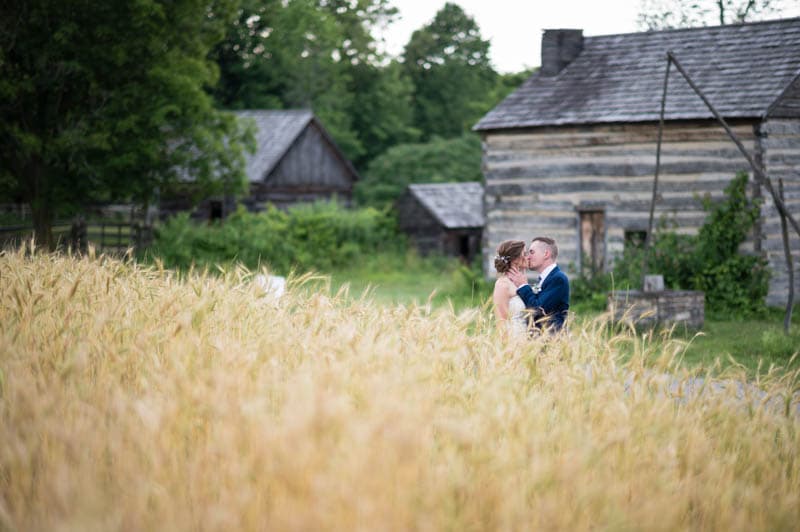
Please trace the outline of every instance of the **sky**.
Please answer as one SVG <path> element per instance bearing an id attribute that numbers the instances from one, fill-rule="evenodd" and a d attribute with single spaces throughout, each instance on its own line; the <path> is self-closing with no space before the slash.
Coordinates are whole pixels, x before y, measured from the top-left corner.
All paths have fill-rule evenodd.
<path id="1" fill-rule="evenodd" d="M 584 35 L 599 35 L 637 31 L 636 21 L 641 0 L 449 0 L 456 3 L 478 23 L 482 37 L 491 41 L 490 56 L 496 70 L 503 73 L 514 72 L 540 65 L 540 44 L 543 29 L 569 28 L 584 29 Z M 413 31 L 431 22 L 435 15 L 445 4 L 447 0 L 394 0 L 391 4 L 398 9 L 399 15 L 383 34 L 386 44 L 386 51 L 394 55 L 401 54 Z"/>
<path id="2" fill-rule="evenodd" d="M 449 0 L 456 3 L 477 22 L 483 38 L 491 41 L 490 57 L 496 70 L 502 73 L 518 72 L 524 69 L 540 65 L 540 47 L 542 30 L 564 28 L 583 29 L 585 36 L 602 35 L 640 31 L 636 22 L 642 0 Z M 383 34 L 386 44 L 386 51 L 395 56 L 400 55 L 412 32 L 431 22 L 437 11 L 443 7 L 447 0 L 395 0 L 390 3 L 399 10 L 399 15 Z M 789 8 L 784 16 L 799 16 L 800 8 Z"/>

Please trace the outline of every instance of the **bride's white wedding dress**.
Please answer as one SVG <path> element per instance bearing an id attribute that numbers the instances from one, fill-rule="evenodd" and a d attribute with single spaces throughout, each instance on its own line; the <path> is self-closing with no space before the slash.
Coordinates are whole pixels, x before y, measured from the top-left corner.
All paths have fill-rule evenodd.
<path id="1" fill-rule="evenodd" d="M 507 324 L 509 331 L 512 336 L 526 336 L 528 324 L 527 322 L 524 303 L 518 295 L 514 295 L 509 301 L 508 317 Z"/>

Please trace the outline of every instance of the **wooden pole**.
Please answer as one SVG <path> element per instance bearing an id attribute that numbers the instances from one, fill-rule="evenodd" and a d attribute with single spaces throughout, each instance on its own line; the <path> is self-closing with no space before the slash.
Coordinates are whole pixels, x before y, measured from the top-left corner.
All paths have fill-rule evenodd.
<path id="1" fill-rule="evenodd" d="M 759 183 L 767 188 L 771 195 L 778 211 L 782 218 L 785 217 L 800 236 L 800 225 L 791 215 L 786 208 L 784 203 L 779 196 L 772 185 L 771 181 L 755 162 L 740 141 L 727 124 L 724 119 L 693 81 L 673 53 L 670 50 L 667 55 L 692 88 L 708 107 L 749 163 Z"/>
<path id="2" fill-rule="evenodd" d="M 648 228 L 645 239 L 642 272 L 643 277 L 647 273 L 649 268 L 648 259 L 649 250 L 652 243 L 652 237 L 654 221 L 654 213 L 657 194 L 660 166 L 661 149 L 662 143 L 664 123 L 665 109 L 671 61 L 669 54 L 668 54 L 662 94 L 657 142 L 656 162 L 652 194 L 649 216 Z"/>
<path id="3" fill-rule="evenodd" d="M 794 270 L 788 231 L 788 225 L 785 217 L 781 216 L 781 224 L 783 241 L 788 274 L 788 295 L 784 321 L 784 333 L 789 335 L 794 301 Z M 783 186 L 783 179 L 778 179 L 779 191 L 779 195 L 782 200 L 784 199 Z"/>

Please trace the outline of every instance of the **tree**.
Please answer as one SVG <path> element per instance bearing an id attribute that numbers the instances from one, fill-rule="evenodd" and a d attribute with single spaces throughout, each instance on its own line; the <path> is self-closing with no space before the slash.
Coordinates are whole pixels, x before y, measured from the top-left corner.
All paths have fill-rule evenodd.
<path id="1" fill-rule="evenodd" d="M 737 24 L 779 16 L 785 10 L 787 1 L 783 0 L 642 0 L 640 13 L 638 17 L 638 25 L 645 30 L 652 30 L 717 25 Z"/>
<path id="2" fill-rule="evenodd" d="M 356 198 L 360 204 L 384 208 L 396 200 L 410 183 L 432 183 L 478 181 L 482 180 L 480 139 L 475 134 L 467 133 L 459 137 L 448 139 L 436 137 L 425 143 L 396 145 L 374 159 L 370 164 L 363 180 L 356 185 Z"/>
<path id="3" fill-rule="evenodd" d="M 211 47 L 223 37 L 223 29 L 234 14 L 235 0 L 186 0 L 131 2 L 112 0 L 97 3 L 89 0 L 41 0 L 4 3 L 0 13 L 0 194 L 31 204 L 36 238 L 42 245 L 51 246 L 53 218 L 89 201 L 131 199 L 147 205 L 159 189 L 189 172 L 200 186 L 235 188 L 243 184 L 243 161 L 241 151 L 246 136 L 233 117 L 215 110 L 203 87 L 216 82 L 216 68 L 206 57 Z"/>
<path id="4" fill-rule="evenodd" d="M 359 167 L 365 167 L 376 157 L 395 145 L 413 142 L 419 139 L 420 132 L 412 126 L 413 114 L 411 103 L 412 85 L 404 74 L 401 63 L 393 61 L 384 67 L 365 63 L 354 65 L 352 69 L 351 86 L 355 95 L 350 112 L 353 127 L 364 148 L 364 154 L 353 162 Z"/>
<path id="5" fill-rule="evenodd" d="M 221 69 L 220 83 L 212 91 L 218 102 L 226 108 L 312 108 L 347 156 L 357 162 L 363 162 L 394 142 L 413 139 L 408 116 L 409 84 L 398 77 L 396 68 L 383 68 L 383 58 L 376 48 L 375 29 L 389 23 L 396 12 L 385 0 L 244 0 L 224 39 L 211 54 Z"/>
<path id="6" fill-rule="evenodd" d="M 404 50 L 404 65 L 413 85 L 414 125 L 421 131 L 424 141 L 435 135 L 446 137 L 454 137 L 468 131 L 480 117 L 488 111 L 494 103 L 488 95 L 495 85 L 497 75 L 491 66 L 489 56 L 490 42 L 482 39 L 477 23 L 456 4 L 448 2 L 435 16 L 431 23 L 414 32 Z"/>
<path id="7" fill-rule="evenodd" d="M 281 97 L 284 91 L 284 79 L 271 63 L 272 52 L 267 49 L 267 39 L 273 31 L 269 21 L 281 7 L 280 0 L 241 0 L 236 15 L 226 29 L 225 38 L 210 52 L 210 58 L 217 63 L 220 73 L 218 83 L 209 90 L 220 106 L 229 109 L 283 108 Z"/>

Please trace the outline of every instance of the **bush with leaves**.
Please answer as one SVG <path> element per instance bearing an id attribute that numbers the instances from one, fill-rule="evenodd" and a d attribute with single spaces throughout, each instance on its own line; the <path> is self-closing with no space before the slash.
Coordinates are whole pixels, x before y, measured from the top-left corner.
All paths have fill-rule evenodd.
<path id="1" fill-rule="evenodd" d="M 663 274 L 666 288 L 697 290 L 705 292 L 706 305 L 710 311 L 720 314 L 750 315 L 763 312 L 765 308 L 763 303 L 768 289 L 769 273 L 764 259 L 756 255 L 741 254 L 739 249 L 750 233 L 760 214 L 759 203 L 748 199 L 746 192 L 748 177 L 746 173 L 738 173 L 725 190 L 725 199 L 721 202 L 703 201 L 704 208 L 708 213 L 708 217 L 696 236 L 678 234 L 668 228 L 666 222 L 662 221 L 660 230 L 656 232 L 650 249 L 646 252 L 640 248 L 626 248 L 621 258 L 614 262 L 613 288 L 622 290 L 641 287 L 646 257 L 648 272 Z M 604 274 L 592 279 L 577 279 L 573 284 L 573 299 L 585 304 L 593 299 L 595 292 L 612 289 L 612 275 Z M 598 306 L 599 299 L 595 298 L 593 308 Z"/>
<path id="2" fill-rule="evenodd" d="M 405 240 L 398 235 L 392 218 L 383 212 L 370 208 L 352 210 L 344 208 L 335 203 L 320 202 L 292 207 L 285 212 L 272 207 L 260 213 L 251 213 L 241 208 L 222 223 L 199 224 L 189 219 L 188 214 L 182 214 L 172 218 L 158 229 L 152 255 L 158 257 L 169 267 L 187 268 L 192 265 L 205 266 L 222 263 L 238 262 L 250 268 L 257 268 L 263 265 L 275 272 L 285 274 L 293 269 L 323 271 L 346 266 L 366 255 L 380 251 L 401 252 L 405 249 Z"/>
<path id="3" fill-rule="evenodd" d="M 706 292 L 706 300 L 712 310 L 722 311 L 747 312 L 763 309 L 763 302 L 768 290 L 769 272 L 765 259 L 759 256 L 739 254 L 739 247 L 744 242 L 760 215 L 759 203 L 749 200 L 746 193 L 747 174 L 740 172 L 726 189 L 726 201 L 718 204 L 705 203 L 706 210 L 710 212 L 709 218 L 698 233 L 694 256 L 694 270 L 690 278 L 692 288 Z"/>

